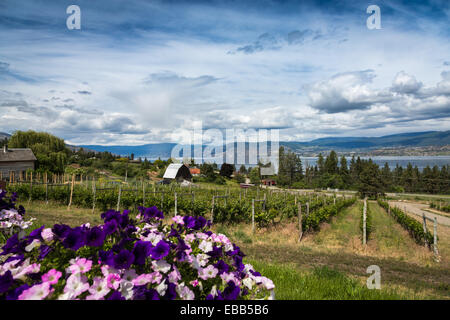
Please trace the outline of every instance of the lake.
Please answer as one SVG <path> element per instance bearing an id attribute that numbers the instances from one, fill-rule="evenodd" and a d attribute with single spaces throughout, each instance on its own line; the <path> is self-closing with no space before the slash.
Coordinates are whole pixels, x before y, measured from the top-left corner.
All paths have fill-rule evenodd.
<path id="1" fill-rule="evenodd" d="M 369 158 L 373 160 L 373 161 L 382 168 L 387 162 L 391 170 L 396 167 L 397 164 L 405 169 L 409 163 L 418 167 L 421 172 L 427 165 L 431 168 L 435 165 L 441 167 L 446 165 L 450 165 L 450 156 L 373 156 L 371 157 L 359 157 L 362 159 L 368 160 Z M 318 157 L 301 157 L 302 163 L 305 168 L 307 164 L 310 166 L 315 166 L 317 162 Z M 349 166 L 350 165 L 351 157 L 346 157 Z"/>

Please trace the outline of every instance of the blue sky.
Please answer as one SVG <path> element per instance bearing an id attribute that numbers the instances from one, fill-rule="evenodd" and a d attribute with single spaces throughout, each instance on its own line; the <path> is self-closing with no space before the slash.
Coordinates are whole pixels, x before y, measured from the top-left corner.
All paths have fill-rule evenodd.
<path id="1" fill-rule="evenodd" d="M 303 141 L 326 136 L 377 136 L 411 131 L 450 130 L 450 2 L 446 1 L 136 1 L 15 1 L 3 0 L 0 4 L 0 131 L 10 132 L 31 129 L 51 132 L 74 144 L 141 144 L 159 142 L 185 142 L 194 121 L 202 121 L 204 128 L 231 129 L 280 128 L 280 140 Z M 73 3 L 81 8 L 81 30 L 68 30 L 66 26 L 66 8 Z M 381 30 L 368 30 L 366 8 L 373 3 L 381 8 Z"/>

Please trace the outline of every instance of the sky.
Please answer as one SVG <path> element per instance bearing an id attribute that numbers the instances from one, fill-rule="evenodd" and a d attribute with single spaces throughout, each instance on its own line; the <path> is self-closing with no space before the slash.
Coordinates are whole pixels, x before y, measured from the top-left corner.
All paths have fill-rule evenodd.
<path id="1" fill-rule="evenodd" d="M 63 138 L 70 144 L 131 145 L 165 142 L 186 143 L 193 124 L 201 122 L 204 129 L 278 129 L 281 141 L 305 141 L 328 136 L 380 136 L 399 133 L 450 129 L 450 2 L 446 0 L 296 1 L 261 0 L 257 1 L 182 1 L 94 0 L 85 1 L 1 0 L 0 5 L 0 131 L 10 133 L 20 130 L 46 131 Z M 65 22 L 71 14 L 65 12 L 70 5 L 78 5 L 81 13 L 80 29 L 69 30 Z M 373 12 L 367 12 L 368 5 L 376 5 L 380 7 L 381 29 L 369 29 L 366 22 Z"/>

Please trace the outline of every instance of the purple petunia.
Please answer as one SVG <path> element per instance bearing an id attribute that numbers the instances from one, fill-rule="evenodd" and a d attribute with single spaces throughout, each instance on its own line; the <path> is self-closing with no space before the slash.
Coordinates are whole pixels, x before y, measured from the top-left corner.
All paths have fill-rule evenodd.
<path id="1" fill-rule="evenodd" d="M 38 257 L 38 260 L 42 260 L 43 259 L 53 250 L 50 246 L 46 245 L 41 245 L 40 249 L 40 253 Z"/>
<path id="2" fill-rule="evenodd" d="M 71 229 L 70 226 L 63 224 L 55 224 L 52 229 L 52 231 L 58 238 L 62 239 L 66 237 L 69 233 Z"/>
<path id="3" fill-rule="evenodd" d="M 224 301 L 225 300 L 236 300 L 239 295 L 240 291 L 240 290 L 239 286 L 235 286 L 237 285 L 232 281 L 227 282 L 228 286 L 224 289 L 223 294 Z"/>
<path id="4" fill-rule="evenodd" d="M 1 276 L 0 277 L 0 293 L 6 292 L 10 288 L 13 283 L 14 280 L 13 279 L 12 273 L 8 270 Z"/>
<path id="5" fill-rule="evenodd" d="M 150 250 L 152 251 L 150 251 L 152 259 L 159 260 L 165 257 L 169 254 L 170 248 L 169 244 L 166 241 L 162 240 L 160 241 L 159 241 L 157 245 Z"/>
<path id="6" fill-rule="evenodd" d="M 134 246 L 133 253 L 135 257 L 135 259 L 134 263 L 138 265 L 144 265 L 145 263 L 146 258 L 150 255 L 150 253 L 152 246 L 151 242 L 147 241 L 143 241 L 139 240 L 138 242 L 137 240 Z"/>
<path id="7" fill-rule="evenodd" d="M 113 233 L 117 230 L 118 226 L 118 224 L 116 220 L 111 220 L 107 222 L 106 222 L 103 227 L 103 230 L 106 235 L 109 235 Z"/>
<path id="8" fill-rule="evenodd" d="M 129 251 L 125 249 L 122 249 L 118 254 L 114 256 L 113 260 L 113 264 L 114 268 L 119 269 L 128 269 L 134 261 L 135 258 L 133 254 Z"/>
<path id="9" fill-rule="evenodd" d="M 113 291 L 113 292 L 107 300 L 126 300 L 121 294 L 121 293 L 117 291 Z"/>
<path id="10" fill-rule="evenodd" d="M 105 238 L 105 234 L 101 228 L 96 226 L 89 230 L 86 235 L 86 245 L 94 247 L 99 247 L 103 245 Z"/>
<path id="11" fill-rule="evenodd" d="M 229 265 L 224 262 L 223 260 L 219 260 L 214 266 L 215 267 L 218 269 L 218 274 L 220 275 L 224 273 L 228 273 L 229 269 Z"/>
<path id="12" fill-rule="evenodd" d="M 112 250 L 105 251 L 101 250 L 99 252 L 99 259 L 101 263 L 111 266 L 113 266 L 113 261 L 114 255 Z"/>
<path id="13" fill-rule="evenodd" d="M 79 229 L 75 228 L 75 229 L 71 230 L 65 238 L 62 243 L 64 247 L 75 251 L 85 245 L 85 242 L 84 235 L 80 227 Z"/>

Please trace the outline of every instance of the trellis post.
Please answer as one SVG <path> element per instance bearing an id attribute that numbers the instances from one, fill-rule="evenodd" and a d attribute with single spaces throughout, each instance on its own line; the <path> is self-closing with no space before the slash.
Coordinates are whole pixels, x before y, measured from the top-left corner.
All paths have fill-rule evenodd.
<path id="1" fill-rule="evenodd" d="M 48 180 L 47 173 L 46 171 L 44 177 L 45 181 L 45 185 L 46 199 L 46 204 L 48 204 Z"/>
<path id="2" fill-rule="evenodd" d="M 141 205 L 145 206 L 145 186 L 144 179 L 142 183 L 143 193 L 143 204 Z"/>
<path id="3" fill-rule="evenodd" d="M 433 244 L 434 249 L 434 253 L 437 260 L 439 260 L 439 254 L 437 244 L 437 219 L 438 218 L 434 217 L 434 229 L 433 236 L 434 246 Z"/>
<path id="4" fill-rule="evenodd" d="M 212 200 L 211 215 L 211 223 L 213 223 L 214 219 L 214 206 L 215 202 L 214 204 L 215 200 L 214 202 L 215 198 L 213 194 Z"/>
<path id="5" fill-rule="evenodd" d="M 423 223 L 423 231 L 425 235 L 427 234 L 427 230 L 426 219 L 425 213 L 422 213 Z M 425 240 L 425 246 L 428 246 L 429 245 L 428 242 L 426 235 L 424 238 Z"/>
<path id="6" fill-rule="evenodd" d="M 74 188 L 75 174 L 72 174 L 72 177 L 71 188 L 69 202 L 68 207 L 68 211 L 70 208 L 72 203 L 73 193 Z"/>
<path id="7" fill-rule="evenodd" d="M 174 195 L 174 214 L 177 215 L 177 192 L 175 192 Z"/>
<path id="8" fill-rule="evenodd" d="M 298 203 L 298 217 L 299 233 L 299 242 L 301 241 L 303 233 L 302 226 L 302 216 L 301 207 L 301 203 Z"/>
<path id="9" fill-rule="evenodd" d="M 252 233 L 256 232 L 255 231 L 254 214 L 255 216 L 255 201 L 256 200 L 252 199 Z"/>
<path id="10" fill-rule="evenodd" d="M 366 245 L 367 238 L 366 223 L 367 204 L 367 198 L 364 199 L 363 216 L 363 245 Z"/>
<path id="11" fill-rule="evenodd" d="M 96 196 L 96 192 L 95 177 L 93 177 L 93 182 L 92 186 L 93 192 L 93 200 L 92 213 L 94 213 L 95 208 Z"/>
<path id="12" fill-rule="evenodd" d="M 121 191 L 122 185 L 120 184 L 119 186 L 118 199 L 116 211 L 119 211 L 120 207 L 121 195 Z"/>

